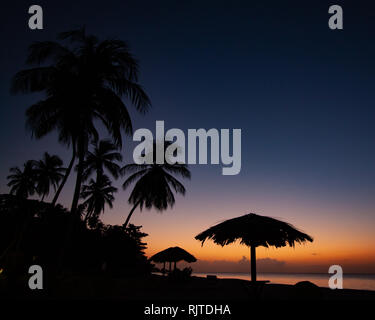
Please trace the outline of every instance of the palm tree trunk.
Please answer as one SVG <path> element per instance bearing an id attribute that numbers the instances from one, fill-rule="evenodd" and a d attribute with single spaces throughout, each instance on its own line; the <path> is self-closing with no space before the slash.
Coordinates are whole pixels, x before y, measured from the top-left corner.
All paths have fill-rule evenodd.
<path id="1" fill-rule="evenodd" d="M 136 202 L 128 215 L 128 216 L 124 224 L 123 223 L 123 227 L 125 230 L 127 226 L 132 215 L 139 204 L 140 204 L 141 200 L 140 200 Z"/>
<path id="2" fill-rule="evenodd" d="M 256 281 L 256 246 L 252 245 L 250 249 L 251 257 L 251 281 L 255 283 Z"/>
<path id="3" fill-rule="evenodd" d="M 84 220 L 85 226 L 87 222 L 89 217 L 91 216 L 91 212 L 87 212 L 86 216 L 85 216 Z"/>
<path id="4" fill-rule="evenodd" d="M 71 208 L 71 213 L 74 215 L 76 213 L 81 190 L 82 179 L 83 175 L 85 150 L 84 150 L 82 138 L 81 138 L 79 142 L 78 149 L 78 167 L 76 181 L 74 194 L 72 203 Z"/>
<path id="5" fill-rule="evenodd" d="M 176 271 L 176 261 L 174 261 L 174 271 Z"/>
<path id="6" fill-rule="evenodd" d="M 52 201 L 52 205 L 55 205 L 64 186 L 70 174 L 75 161 L 76 155 L 76 149 L 75 142 L 72 138 L 72 149 L 73 147 L 72 157 L 66 172 L 64 177 L 61 183 L 60 184 L 58 189 Z"/>
<path id="7" fill-rule="evenodd" d="M 103 168 L 98 168 L 97 172 L 96 181 L 98 182 L 101 177 L 103 177 Z"/>
<path id="8" fill-rule="evenodd" d="M 89 212 L 87 212 L 83 221 L 85 224 L 86 225 L 88 221 L 88 219 L 92 217 L 95 212 L 94 213 L 94 209 L 90 210 L 87 211 Z M 100 213 L 99 214 L 100 216 Z"/>
<path id="9" fill-rule="evenodd" d="M 74 230 L 76 213 L 77 213 L 78 202 L 80 194 L 81 188 L 83 170 L 83 166 L 84 156 L 85 155 L 82 138 L 79 139 L 77 148 L 78 150 L 78 166 L 76 182 L 74 194 L 71 209 L 68 225 L 67 232 L 66 230 L 65 238 L 61 247 L 60 253 L 58 259 L 58 264 L 57 266 L 59 271 L 63 272 L 63 265 L 65 254 L 68 248 L 71 243 L 71 238 Z"/>

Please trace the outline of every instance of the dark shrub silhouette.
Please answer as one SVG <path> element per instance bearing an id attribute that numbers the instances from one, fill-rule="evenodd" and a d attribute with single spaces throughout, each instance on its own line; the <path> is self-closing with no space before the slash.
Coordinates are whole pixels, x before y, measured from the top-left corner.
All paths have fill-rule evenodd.
<path id="1" fill-rule="evenodd" d="M 4 276 L 18 276 L 27 274 L 28 267 L 32 264 L 40 264 L 51 274 L 56 270 L 59 258 L 59 248 L 61 247 L 68 224 L 72 221 L 70 212 L 59 205 L 55 206 L 35 200 L 20 200 L 11 195 L 0 195 L 0 249 L 2 254 L 0 258 L 0 268 L 4 269 Z M 77 216 L 74 220 L 74 231 L 71 235 L 72 239 L 67 249 L 63 266 L 65 271 L 72 273 L 125 275 L 148 274 L 151 270 L 152 266 L 147 260 L 144 253 L 147 244 L 141 240 L 148 235 L 141 232 L 140 227 L 131 225 L 125 230 L 120 226 L 104 225 L 100 222 L 95 229 L 88 229 L 81 219 Z M 29 220 L 28 228 L 23 228 L 25 220 Z M 18 237 L 22 232 L 22 238 Z"/>

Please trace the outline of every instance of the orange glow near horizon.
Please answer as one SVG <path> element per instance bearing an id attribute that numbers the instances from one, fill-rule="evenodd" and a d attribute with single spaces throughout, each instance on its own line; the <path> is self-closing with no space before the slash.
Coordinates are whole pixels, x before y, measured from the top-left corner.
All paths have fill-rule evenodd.
<path id="1" fill-rule="evenodd" d="M 236 263 L 244 257 L 249 259 L 249 248 L 238 243 L 222 247 L 215 244 L 211 241 L 206 241 L 203 246 L 193 237 L 203 230 L 224 220 L 250 212 L 255 212 L 284 220 L 291 223 L 314 238 L 314 243 L 296 244 L 296 248 L 257 248 L 257 260 L 270 259 L 285 263 L 282 271 L 301 272 L 327 272 L 330 265 L 338 264 L 351 273 L 375 273 L 375 237 L 371 221 L 366 223 L 367 216 L 355 219 L 348 214 L 349 208 L 333 207 L 323 208 L 323 206 L 306 208 L 303 203 L 288 203 L 283 205 L 257 202 L 254 208 L 264 207 L 266 210 L 245 210 L 243 205 L 238 202 L 233 206 L 227 203 L 220 203 L 217 207 L 209 202 L 202 205 L 202 201 L 190 204 L 187 199 L 182 198 L 172 210 L 167 210 L 161 214 L 154 211 L 137 211 L 132 219 L 133 224 L 143 226 L 142 230 L 150 235 L 144 239 L 147 243 L 146 255 L 149 257 L 158 252 L 172 246 L 180 246 L 194 255 L 200 261 L 224 261 Z M 126 215 L 109 214 L 106 221 L 113 223 L 120 223 Z M 341 216 L 337 216 L 337 211 L 342 212 Z M 275 272 L 279 272 L 276 267 Z"/>

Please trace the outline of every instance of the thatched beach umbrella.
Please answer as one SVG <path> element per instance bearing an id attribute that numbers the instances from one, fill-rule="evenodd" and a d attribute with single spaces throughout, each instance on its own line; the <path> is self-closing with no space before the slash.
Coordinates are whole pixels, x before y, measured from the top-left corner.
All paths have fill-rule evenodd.
<path id="1" fill-rule="evenodd" d="M 171 270 L 171 263 L 174 262 L 174 271 L 176 268 L 176 263 L 179 261 L 185 261 L 190 263 L 195 262 L 198 260 L 192 255 L 185 250 L 181 248 L 176 246 L 177 247 L 171 247 L 160 252 L 152 256 L 149 260 L 152 261 L 159 263 L 164 263 L 164 270 L 165 268 L 165 262 L 169 262 L 170 264 L 170 272 Z"/>
<path id="2" fill-rule="evenodd" d="M 256 283 L 256 246 L 268 247 L 273 246 L 277 248 L 288 245 L 294 247 L 296 243 L 301 243 L 307 241 L 313 242 L 312 237 L 298 230 L 291 224 L 272 218 L 251 213 L 239 217 L 227 220 L 208 229 L 197 235 L 195 239 L 202 241 L 202 247 L 206 239 L 210 239 L 222 246 L 230 244 L 240 239 L 240 243 L 250 247 L 251 257 L 251 280 Z"/>

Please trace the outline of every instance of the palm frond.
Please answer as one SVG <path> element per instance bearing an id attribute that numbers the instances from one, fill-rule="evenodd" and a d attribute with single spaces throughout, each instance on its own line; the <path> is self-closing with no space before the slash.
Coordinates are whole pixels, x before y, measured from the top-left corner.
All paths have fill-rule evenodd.
<path id="1" fill-rule="evenodd" d="M 186 191 L 186 190 L 182 183 L 172 176 L 170 174 L 166 173 L 165 174 L 165 178 L 170 185 L 172 186 L 176 193 L 181 193 L 179 194 L 185 195 Z"/>
<path id="2" fill-rule="evenodd" d="M 120 95 L 125 95 L 132 103 L 138 111 L 144 114 L 148 111 L 151 106 L 150 100 L 148 96 L 145 92 L 141 85 L 124 78 L 120 79 L 109 79 L 108 82 L 112 89 L 116 91 Z"/>
<path id="3" fill-rule="evenodd" d="M 142 177 L 147 171 L 147 169 L 144 169 L 136 172 L 126 179 L 122 186 L 124 190 L 126 189 L 133 183 L 138 179 Z"/>
<path id="4" fill-rule="evenodd" d="M 22 93 L 39 92 L 47 89 L 51 83 L 53 77 L 56 70 L 55 68 L 50 66 L 51 67 L 37 67 L 24 70 L 17 72 L 13 78 L 11 84 L 11 94 Z"/>
<path id="5" fill-rule="evenodd" d="M 67 47 L 63 46 L 57 42 L 53 41 L 38 41 L 40 42 L 35 42 L 29 46 L 29 53 L 26 62 L 28 64 L 35 64 L 39 65 L 49 59 L 58 60 L 67 55 L 71 55 L 73 54 Z"/>

